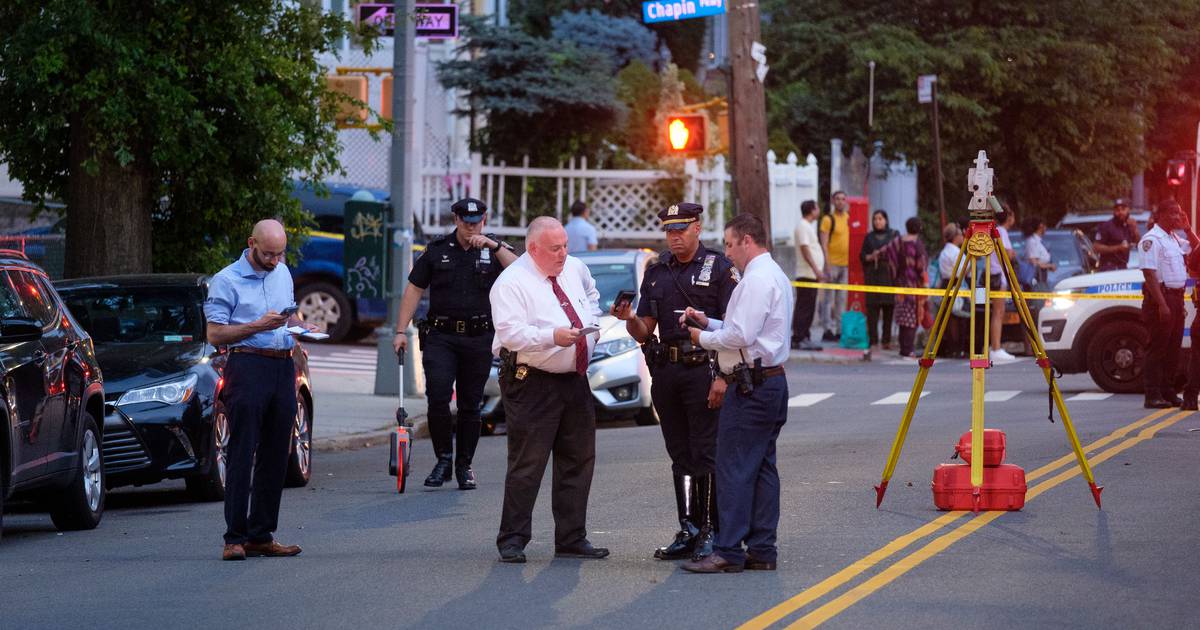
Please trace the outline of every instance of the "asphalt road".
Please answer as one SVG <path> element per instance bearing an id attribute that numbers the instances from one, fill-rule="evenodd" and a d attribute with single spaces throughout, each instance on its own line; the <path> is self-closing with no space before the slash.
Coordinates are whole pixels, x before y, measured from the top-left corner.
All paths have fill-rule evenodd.
<path id="1" fill-rule="evenodd" d="M 542 489 L 527 566 L 498 564 L 494 544 L 502 493 L 505 437 L 483 438 L 477 460 L 481 489 L 424 491 L 419 483 L 434 461 L 427 442 L 418 442 L 412 490 L 396 495 L 383 448 L 317 455 L 311 487 L 286 491 L 278 539 L 306 549 L 299 558 L 220 562 L 222 505 L 188 503 L 179 485 L 115 491 L 100 529 L 58 535 L 44 513 L 7 514 L 0 549 L 0 628 L 382 627 L 513 628 L 580 626 L 615 628 L 777 627 L 1030 628 L 1063 627 L 1196 627 L 1195 594 L 1200 588 L 1200 536 L 1195 525 L 1200 499 L 1193 478 L 1200 448 L 1200 414 L 1148 413 L 1132 395 L 1068 402 L 1083 444 L 1102 443 L 1090 449 L 1105 508 L 1097 510 L 1073 460 L 1055 463 L 1069 451 L 1060 421 L 1048 423 L 1046 386 L 1029 360 L 990 370 L 988 423 L 1008 431 L 1008 459 L 1030 473 L 1027 507 L 1015 513 L 940 513 L 933 507 L 929 484 L 933 466 L 949 459 L 958 436 L 969 424 L 969 373 L 961 361 L 936 365 L 882 509 L 874 507 L 874 492 L 903 406 L 873 403 L 910 388 L 916 365 L 789 365 L 790 393 L 813 405 L 793 408 L 779 443 L 783 496 L 779 571 L 697 577 L 651 557 L 672 532 L 673 506 L 667 462 L 657 428 L 606 425 L 597 434 L 598 453 L 589 514 L 590 540 L 614 551 L 607 561 L 554 560 L 548 488 Z M 1095 388 L 1086 375 L 1062 380 L 1068 398 Z"/>

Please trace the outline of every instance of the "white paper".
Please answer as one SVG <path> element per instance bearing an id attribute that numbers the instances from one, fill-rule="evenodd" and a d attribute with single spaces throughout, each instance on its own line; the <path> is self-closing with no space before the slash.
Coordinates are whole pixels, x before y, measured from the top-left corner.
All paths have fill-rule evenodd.
<path id="1" fill-rule="evenodd" d="M 290 334 L 295 335 L 307 340 L 321 340 L 328 339 L 329 335 L 325 333 L 315 332 L 311 332 L 301 326 L 290 326 L 284 330 Z"/>

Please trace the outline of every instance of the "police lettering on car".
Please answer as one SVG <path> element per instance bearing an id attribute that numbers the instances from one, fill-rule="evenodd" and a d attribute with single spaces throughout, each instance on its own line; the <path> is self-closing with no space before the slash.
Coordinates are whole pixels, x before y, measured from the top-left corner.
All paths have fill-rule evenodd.
<path id="1" fill-rule="evenodd" d="M 680 313 L 688 306 L 715 318 L 722 318 L 738 277 L 731 261 L 719 252 L 707 249 L 700 241 L 702 205 L 681 202 L 659 212 L 669 249 L 645 271 L 635 315 L 630 305 L 614 304 L 612 314 L 626 321 L 628 332 L 641 344 L 653 377 L 652 400 L 660 419 L 665 445 L 672 463 L 679 530 L 669 544 L 656 550 L 656 559 L 681 559 L 711 554 L 716 525 L 716 488 L 713 480 L 716 452 L 717 411 L 725 389 L 725 382 L 713 378 L 710 353 L 692 344 L 686 329 L 678 323 Z"/>
<path id="2" fill-rule="evenodd" d="M 464 198 L 450 207 L 455 217 L 455 230 L 428 244 L 422 256 L 415 261 L 401 301 L 394 348 L 398 353 L 407 347 L 408 339 L 405 333 L 423 293 L 429 291 L 429 313 L 419 327 L 428 402 L 428 425 L 437 463 L 425 482 L 425 486 L 438 487 L 450 480 L 452 469 L 461 490 L 476 488 L 476 480 L 471 464 L 480 434 L 483 391 L 491 366 L 493 330 L 489 291 L 503 268 L 517 259 L 511 247 L 492 235 L 482 233 L 487 217 L 487 205 L 476 199 Z M 456 395 L 457 427 L 453 426 L 449 407 L 452 395 Z"/>

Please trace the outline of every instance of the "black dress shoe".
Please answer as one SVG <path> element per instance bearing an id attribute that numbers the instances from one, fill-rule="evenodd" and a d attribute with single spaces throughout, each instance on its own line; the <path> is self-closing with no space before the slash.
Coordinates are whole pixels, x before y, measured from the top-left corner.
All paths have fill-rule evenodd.
<path id="1" fill-rule="evenodd" d="M 477 485 L 476 478 L 471 467 L 469 466 L 459 466 L 455 468 L 455 474 L 460 490 L 467 490 L 476 489 Z"/>
<path id="2" fill-rule="evenodd" d="M 1169 401 L 1157 396 L 1145 398 L 1144 404 L 1144 408 L 1151 409 L 1165 409 L 1173 407 L 1170 401 Z"/>
<path id="3" fill-rule="evenodd" d="M 676 533 L 674 540 L 667 546 L 656 549 L 654 553 L 654 558 L 662 560 L 676 560 L 685 559 L 691 557 L 696 537 L 696 531 L 689 522 L 687 525 L 688 529 L 682 530 Z"/>
<path id="4" fill-rule="evenodd" d="M 696 560 L 685 562 L 681 566 L 684 570 L 695 573 L 733 573 L 742 572 L 745 567 L 741 564 L 736 564 L 724 559 L 718 553 L 714 553 L 700 560 Z"/>
<path id="5" fill-rule="evenodd" d="M 1195 411 L 1200 409 L 1200 405 L 1198 405 L 1198 398 L 1197 394 L 1190 394 L 1185 392 L 1183 398 L 1182 409 L 1184 410 Z"/>
<path id="6" fill-rule="evenodd" d="M 759 571 L 776 571 L 776 562 L 772 561 L 758 560 L 751 556 L 747 556 L 744 566 L 744 570 Z"/>
<path id="7" fill-rule="evenodd" d="M 452 476 L 453 462 L 453 458 L 449 455 L 439 456 L 435 466 L 429 475 L 424 481 L 424 485 L 428 487 L 441 487 L 445 482 L 450 480 Z"/>
<path id="8" fill-rule="evenodd" d="M 835 336 L 830 330 L 825 330 L 822 336 L 822 341 L 830 342 L 836 340 Z"/>
<path id="9" fill-rule="evenodd" d="M 713 547 L 715 543 L 715 533 L 711 528 L 707 527 L 702 528 L 700 533 L 696 539 L 691 559 L 697 561 L 712 554 L 714 550 Z"/>
<path id="10" fill-rule="evenodd" d="M 514 546 L 510 546 L 499 549 L 500 558 L 500 562 L 505 563 L 526 563 L 526 557 L 522 549 Z"/>
<path id="11" fill-rule="evenodd" d="M 610 552 L 607 548 L 595 547 L 589 542 L 585 541 L 577 545 L 569 547 L 556 546 L 555 551 L 555 557 L 564 558 L 598 559 L 602 559 L 608 556 Z"/>
<path id="12" fill-rule="evenodd" d="M 1181 407 L 1183 404 L 1183 400 L 1177 395 L 1173 393 L 1170 393 L 1163 396 L 1164 400 L 1170 403 L 1172 407 Z"/>

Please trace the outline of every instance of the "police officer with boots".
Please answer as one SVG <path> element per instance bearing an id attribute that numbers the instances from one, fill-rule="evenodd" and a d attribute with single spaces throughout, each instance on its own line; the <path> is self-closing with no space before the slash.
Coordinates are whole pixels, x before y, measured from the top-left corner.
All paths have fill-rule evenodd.
<path id="1" fill-rule="evenodd" d="M 1186 229 L 1186 220 L 1178 203 L 1170 199 L 1155 212 L 1155 226 L 1140 240 L 1140 265 L 1144 275 L 1142 317 L 1150 337 L 1143 373 L 1146 408 L 1167 408 L 1181 405 L 1183 401 L 1174 394 L 1174 379 L 1178 366 L 1185 316 L 1184 295 L 1187 278 L 1184 258 L 1190 251 L 1189 238 L 1180 239 L 1175 230 Z"/>
<path id="2" fill-rule="evenodd" d="M 425 291 L 430 291 L 429 314 L 419 327 L 428 402 L 428 425 L 437 463 L 424 482 L 425 486 L 438 487 L 450 480 L 452 470 L 461 490 L 476 488 L 476 480 L 471 464 L 480 434 L 483 391 L 491 366 L 493 332 L 489 292 L 501 270 L 518 258 L 511 248 L 494 235 L 482 233 L 486 224 L 487 206 L 477 199 L 465 198 L 453 204 L 451 209 L 455 217 L 455 230 L 430 242 L 422 256 L 415 261 L 400 306 L 398 324 L 393 346 L 397 353 L 405 350 L 408 342 L 405 332 Z M 457 427 L 453 427 L 449 405 L 455 391 L 458 414 Z M 453 445 L 457 435 L 457 451 Z"/>
<path id="3" fill-rule="evenodd" d="M 635 316 L 629 304 L 613 304 L 612 314 L 625 321 L 629 332 L 641 345 L 653 378 L 652 397 L 672 466 L 679 530 L 669 545 L 656 550 L 655 558 L 669 560 L 710 555 L 717 525 L 714 475 L 718 409 L 727 384 L 713 376 L 710 353 L 693 344 L 685 327 L 679 325 L 679 314 L 689 307 L 721 319 L 737 281 L 732 262 L 719 252 L 707 250 L 700 241 L 702 205 L 680 202 L 659 213 L 669 249 L 645 271 Z"/>

